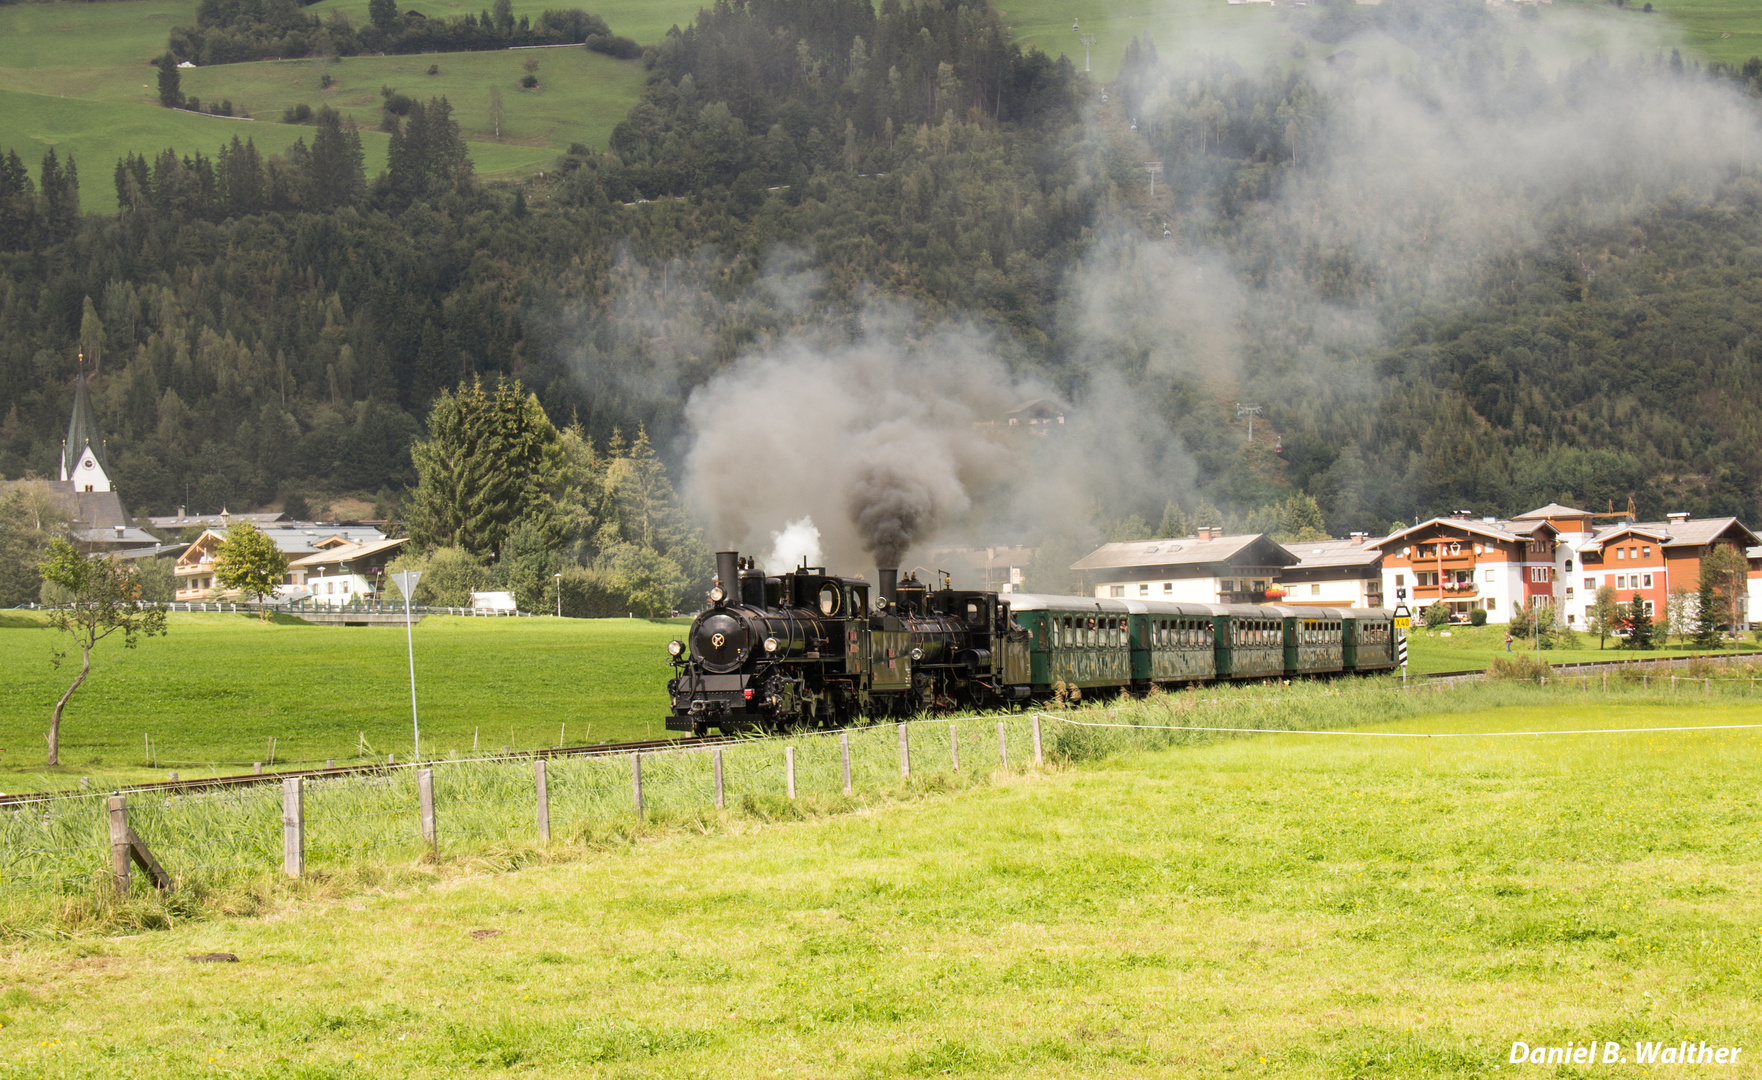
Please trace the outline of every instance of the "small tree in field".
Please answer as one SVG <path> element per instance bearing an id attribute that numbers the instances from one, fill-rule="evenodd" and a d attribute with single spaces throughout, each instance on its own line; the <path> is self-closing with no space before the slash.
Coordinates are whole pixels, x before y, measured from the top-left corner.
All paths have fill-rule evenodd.
<path id="1" fill-rule="evenodd" d="M 1613 586 L 1605 585 L 1597 590 L 1592 604 L 1588 612 L 1588 626 L 1590 631 L 1599 634 L 1599 650 L 1604 648 L 1606 636 L 1620 625 L 1620 617 L 1618 595 Z"/>
<path id="2" fill-rule="evenodd" d="M 162 106 L 168 108 L 177 108 L 185 102 L 180 86 L 181 79 L 177 59 L 174 54 L 167 52 L 159 57 L 154 63 L 158 70 L 158 95 Z"/>
<path id="3" fill-rule="evenodd" d="M 1670 589 L 1667 596 L 1665 614 L 1658 622 L 1657 636 L 1661 645 L 1668 643 L 1668 633 L 1676 633 L 1679 637 L 1685 637 L 1693 623 L 1692 616 L 1696 609 L 1696 594 L 1685 586 L 1677 585 Z"/>
<path id="4" fill-rule="evenodd" d="M 1696 604 L 1696 627 L 1692 643 L 1696 649 L 1717 649 L 1721 645 L 1719 600 L 1713 578 L 1706 571 L 1705 561 Z"/>
<path id="5" fill-rule="evenodd" d="M 1651 616 L 1646 613 L 1644 600 L 1640 594 L 1636 593 L 1632 595 L 1627 616 L 1629 635 L 1627 644 L 1629 649 L 1648 650 L 1653 647 L 1653 629 Z"/>
<path id="6" fill-rule="evenodd" d="M 269 536 L 250 523 L 243 523 L 230 527 L 227 536 L 216 551 L 214 577 L 226 587 L 238 589 L 243 598 L 260 600 L 271 595 L 287 571 L 289 560 Z M 260 606 L 263 621 L 268 619 L 268 606 Z"/>
<path id="7" fill-rule="evenodd" d="M 49 624 L 72 635 L 82 651 L 81 671 L 54 705 L 46 738 L 48 745 L 47 765 L 59 765 L 59 731 L 65 706 L 90 673 L 92 649 L 105 638 L 120 630 L 126 647 L 134 649 L 140 636 L 152 636 L 165 633 L 165 613 L 142 606 L 134 565 L 113 557 L 89 559 L 60 538 L 50 543 L 48 557 L 38 565 L 44 580 L 67 592 L 69 599 L 51 612 Z M 67 653 L 59 651 L 52 655 L 52 665 L 59 668 Z"/>

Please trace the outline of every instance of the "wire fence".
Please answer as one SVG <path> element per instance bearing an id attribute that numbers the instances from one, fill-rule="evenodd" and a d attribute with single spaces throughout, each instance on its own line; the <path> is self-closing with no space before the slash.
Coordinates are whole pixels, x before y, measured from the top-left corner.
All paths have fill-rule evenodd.
<path id="1" fill-rule="evenodd" d="M 1636 701 L 1758 699 L 1754 672 L 1644 667 L 1542 676 L 1546 683 L 1500 680 L 1401 684 L 1397 678 L 1293 684 L 1214 685 L 1099 703 L 1056 702 L 1043 712 L 969 716 L 591 756 L 509 756 L 385 766 L 373 772 L 231 788 L 46 795 L 0 808 L 0 892 L 49 896 L 115 889 L 131 855 L 117 830 L 120 820 L 165 872 L 172 890 L 203 890 L 267 872 L 309 873 L 539 846 L 548 840 L 581 841 L 640 822 L 673 823 L 709 818 L 724 808 L 779 814 L 794 800 L 812 799 L 825 807 L 934 787 L 955 776 L 966 782 L 1055 762 L 1081 761 L 1121 751 L 1197 743 L 1239 732 L 1343 729 L 1453 708 L 1470 711 L 1561 697 L 1612 704 Z M 127 886 L 137 892 L 153 888 L 153 875 L 136 873 Z"/>

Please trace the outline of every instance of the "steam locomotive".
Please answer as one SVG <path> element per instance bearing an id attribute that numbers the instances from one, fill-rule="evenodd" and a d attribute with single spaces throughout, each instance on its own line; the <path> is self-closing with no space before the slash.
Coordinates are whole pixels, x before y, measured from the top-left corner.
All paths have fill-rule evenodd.
<path id="1" fill-rule="evenodd" d="M 1393 613 L 1386 609 L 1204 604 L 959 590 L 881 568 L 872 607 L 869 582 L 808 566 L 771 576 L 734 552 L 717 552 L 718 584 L 710 593 L 711 606 L 694 620 L 687 640 L 667 645 L 677 675 L 668 684 L 671 707 L 667 729 L 697 733 L 841 726 L 869 717 L 997 707 L 1049 697 L 1061 689 L 1076 697 L 1227 680 L 1372 673 L 1396 667 Z"/>

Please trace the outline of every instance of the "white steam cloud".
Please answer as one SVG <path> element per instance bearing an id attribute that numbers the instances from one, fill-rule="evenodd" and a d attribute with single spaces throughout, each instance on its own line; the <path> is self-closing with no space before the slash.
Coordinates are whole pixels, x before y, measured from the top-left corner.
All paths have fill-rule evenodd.
<path id="1" fill-rule="evenodd" d="M 787 524 L 783 530 L 772 533 L 772 546 L 769 553 L 762 559 L 762 567 L 772 574 L 782 574 L 802 565 L 815 566 L 824 565 L 823 560 L 820 532 L 811 517 L 805 516 Z"/>

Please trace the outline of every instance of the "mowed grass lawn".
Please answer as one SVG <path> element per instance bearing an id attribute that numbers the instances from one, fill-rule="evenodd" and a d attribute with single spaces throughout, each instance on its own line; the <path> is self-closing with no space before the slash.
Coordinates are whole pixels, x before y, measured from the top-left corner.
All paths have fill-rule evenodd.
<path id="1" fill-rule="evenodd" d="M 1762 750 L 1756 731 L 1469 740 L 1270 736 L 1138 755 L 835 817 L 764 825 L 742 811 L 610 849 L 569 848 L 511 874 L 462 861 L 413 872 L 429 882 L 354 893 L 287 892 L 254 918 L 208 918 L 130 937 L 15 940 L 7 948 L 0 1076 L 261 1077 L 1089 1076 L 1393 1078 L 1593 1075 L 1592 1071 L 1512 1068 L 1510 1045 L 1689 1040 L 1746 1049 L 1720 1076 L 1755 1076 L 1762 972 L 1762 814 L 1755 786 Z M 1614 705 L 1582 717 L 1560 695 L 1535 690 L 1535 704 L 1491 709 L 1471 694 L 1399 729 L 1447 731 L 1762 721 L 1754 705 Z M 237 954 L 239 963 L 191 964 L 211 950 Z M 1659 1075 L 1613 1064 L 1594 1075 Z"/>
<path id="2" fill-rule="evenodd" d="M 404 628 L 261 624 L 254 615 L 173 614 L 167 635 L 144 640 L 132 651 L 113 638 L 95 650 L 92 675 L 72 699 L 64 719 L 61 768 L 46 769 L 44 736 L 51 707 L 76 670 L 50 668 L 51 651 L 71 645 L 69 635 L 38 626 L 32 615 L 0 615 L 0 671 L 0 791 L 68 788 L 87 775 L 95 785 L 164 779 L 170 769 L 186 777 L 238 772 L 264 757 L 268 738 L 275 735 L 279 762 L 352 761 L 361 735 L 376 754 L 408 759 L 413 744 Z M 682 624 L 641 620 L 480 619 L 430 616 L 413 631 L 424 756 L 469 755 L 475 731 L 481 748 L 554 746 L 561 726 L 570 744 L 665 737 L 667 641 L 686 632 Z M 156 741 L 160 769 L 146 768 L 143 735 Z"/>
<path id="3" fill-rule="evenodd" d="M 1410 673 L 1418 674 L 1486 668 L 1494 659 L 1508 655 L 1504 641 L 1507 629 L 1504 625 L 1489 625 L 1481 627 L 1451 626 L 1431 631 L 1417 625 L 1409 631 Z M 1690 648 L 1674 638 L 1664 648 L 1642 651 L 1624 649 L 1622 640 L 1611 637 L 1604 640 L 1605 648 L 1599 649 L 1597 635 L 1577 633 L 1577 646 L 1536 651 L 1534 640 L 1515 639 L 1511 644 L 1512 653 L 1527 653 L 1551 664 L 1566 664 L 1603 661 L 1644 661 L 1680 658 L 1686 655 L 1715 655 Z M 1751 654 L 1760 651 L 1755 643 L 1747 641 L 1740 643 L 1728 643 L 1719 655 Z"/>

